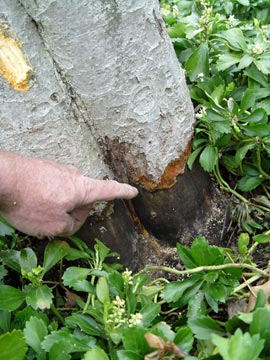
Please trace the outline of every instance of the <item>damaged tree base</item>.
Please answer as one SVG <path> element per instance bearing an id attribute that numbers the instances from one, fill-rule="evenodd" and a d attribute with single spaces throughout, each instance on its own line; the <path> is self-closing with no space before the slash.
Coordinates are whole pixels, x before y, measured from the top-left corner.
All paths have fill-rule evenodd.
<path id="1" fill-rule="evenodd" d="M 77 235 L 90 245 L 97 238 L 105 243 L 111 250 L 119 252 L 123 264 L 133 270 L 138 269 L 150 264 L 174 265 L 178 261 L 175 247 L 176 243 L 190 244 L 196 236 L 205 236 L 210 243 L 221 245 L 228 220 L 228 214 L 229 204 L 227 196 L 219 190 L 208 174 L 203 171 L 197 164 L 192 171 L 186 170 L 184 174 L 178 176 L 176 184 L 172 188 L 150 192 L 135 184 L 141 193 L 131 202 L 117 201 L 108 205 L 101 215 L 90 218 Z"/>

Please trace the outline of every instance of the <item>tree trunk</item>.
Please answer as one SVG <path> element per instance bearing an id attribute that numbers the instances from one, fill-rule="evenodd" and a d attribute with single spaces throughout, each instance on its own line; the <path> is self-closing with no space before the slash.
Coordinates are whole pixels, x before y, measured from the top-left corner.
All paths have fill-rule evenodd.
<path id="1" fill-rule="evenodd" d="M 89 176 L 96 178 L 108 177 L 134 184 L 140 189 L 140 194 L 134 202 L 116 201 L 97 208 L 79 234 L 85 239 L 99 238 L 120 252 L 124 263 L 129 265 L 134 259 L 134 266 L 142 265 L 149 261 L 149 257 L 160 258 L 164 255 L 163 247 L 167 242 L 188 241 L 205 229 L 205 220 L 212 217 L 216 191 L 211 187 L 209 178 L 198 168 L 194 172 L 184 171 L 187 157 L 190 151 L 194 120 L 193 110 L 183 71 L 179 65 L 159 11 L 158 0 L 114 0 L 80 1 L 68 0 L 64 2 L 57 0 L 1 0 L 0 19 L 2 31 L 2 42 L 8 46 L 22 46 L 22 52 L 27 66 L 31 67 L 31 79 L 18 90 L 11 79 L 0 78 L 1 93 L 0 139 L 2 148 L 33 156 L 46 157 L 75 165 Z M 219 212 L 214 213 L 218 214 L 216 223 L 220 222 Z M 12 37 L 16 42 L 8 44 Z M 143 252 L 144 256 L 135 256 Z"/>

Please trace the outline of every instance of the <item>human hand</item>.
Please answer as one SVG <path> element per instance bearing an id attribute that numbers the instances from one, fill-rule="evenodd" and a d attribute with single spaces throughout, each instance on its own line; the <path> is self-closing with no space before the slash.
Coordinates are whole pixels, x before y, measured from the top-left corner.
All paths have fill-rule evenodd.
<path id="1" fill-rule="evenodd" d="M 17 229 L 27 234 L 41 238 L 45 236 L 55 236 L 57 235 L 68 236 L 74 233 L 82 226 L 86 219 L 93 203 L 96 201 L 107 201 L 115 199 L 130 199 L 136 196 L 138 193 L 137 189 L 127 184 L 122 184 L 112 180 L 95 180 L 82 175 L 77 168 L 69 165 L 60 164 L 52 161 L 27 157 L 4 151 L 0 151 L 0 213 Z"/>

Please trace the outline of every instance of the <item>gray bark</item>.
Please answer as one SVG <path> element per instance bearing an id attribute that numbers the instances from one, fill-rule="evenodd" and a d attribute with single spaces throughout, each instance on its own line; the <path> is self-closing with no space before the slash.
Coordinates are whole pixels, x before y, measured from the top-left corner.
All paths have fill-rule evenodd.
<path id="1" fill-rule="evenodd" d="M 136 181 L 142 176 L 158 184 L 168 164 L 182 156 L 192 136 L 193 118 L 193 111 L 183 72 L 177 60 L 160 15 L 158 0 L 134 0 L 65 1 L 1 0 L 1 22 L 6 23 L 19 40 L 24 43 L 23 50 L 33 69 L 33 85 L 28 92 L 20 93 L 13 90 L 4 80 L 0 79 L 1 95 L 0 139 L 2 147 L 27 154 L 52 158 L 77 165 L 85 173 L 92 177 L 113 176 L 102 159 L 102 153 L 112 152 L 115 158 L 121 150 L 124 155 L 118 162 L 126 162 L 125 170 L 116 171 L 119 178 L 125 180 L 134 178 Z M 116 164 L 117 170 L 124 165 Z"/>

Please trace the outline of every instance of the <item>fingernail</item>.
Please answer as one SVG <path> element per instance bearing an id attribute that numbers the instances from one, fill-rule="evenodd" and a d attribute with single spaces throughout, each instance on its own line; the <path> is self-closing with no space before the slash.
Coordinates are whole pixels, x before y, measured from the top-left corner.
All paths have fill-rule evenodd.
<path id="1" fill-rule="evenodd" d="M 139 193 L 138 189 L 130 185 L 129 185 L 132 191 L 132 197 L 136 197 Z"/>

